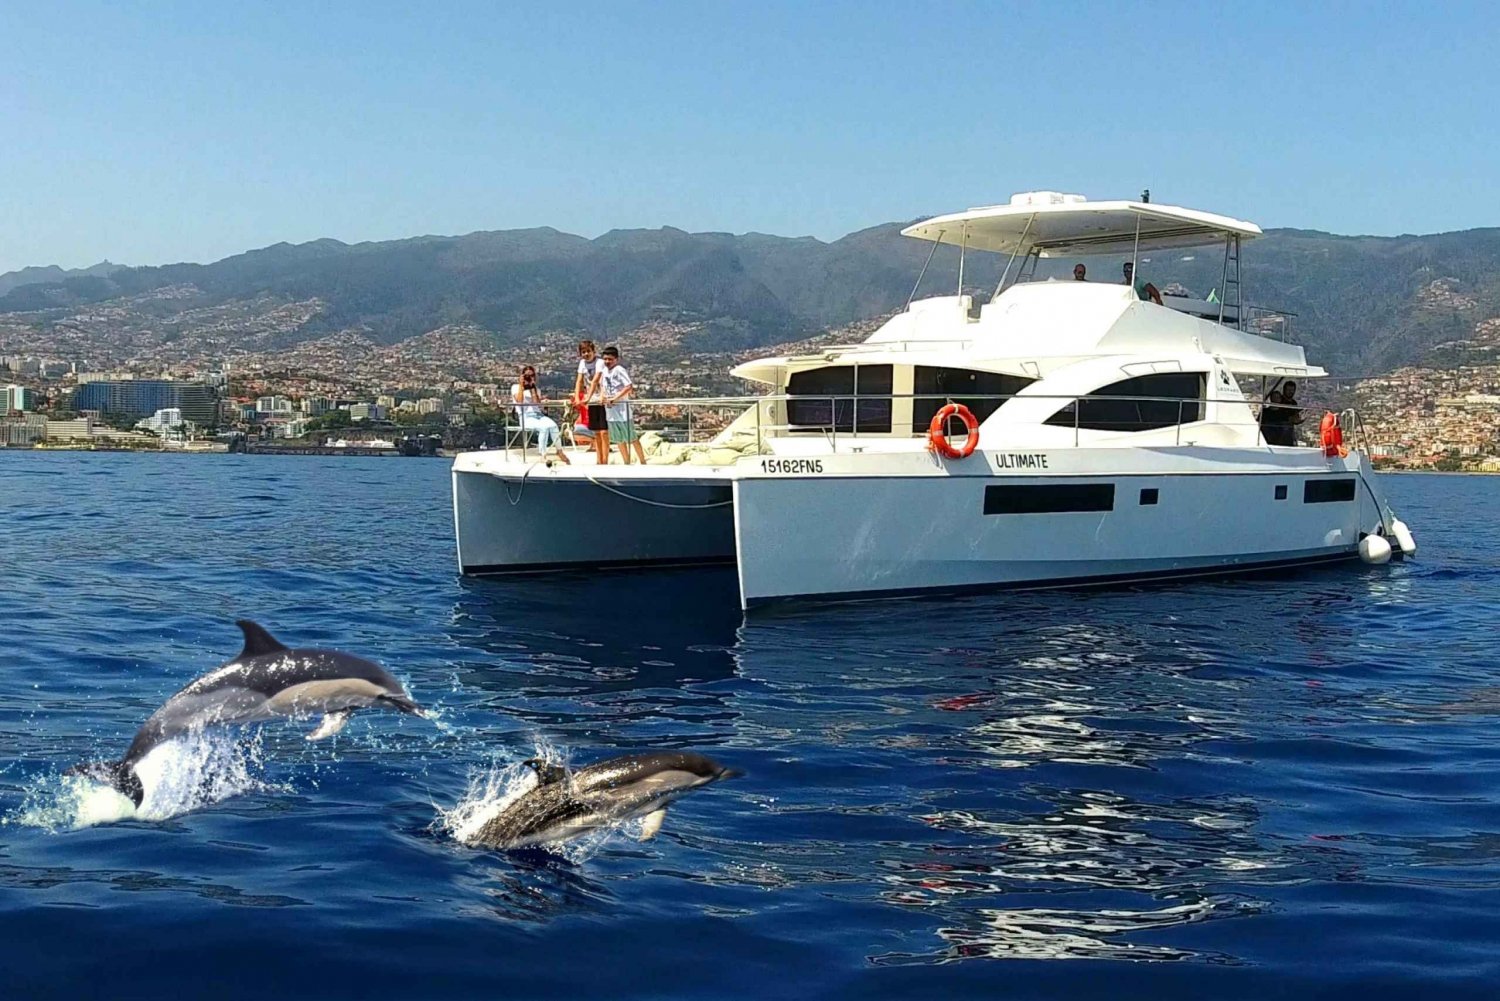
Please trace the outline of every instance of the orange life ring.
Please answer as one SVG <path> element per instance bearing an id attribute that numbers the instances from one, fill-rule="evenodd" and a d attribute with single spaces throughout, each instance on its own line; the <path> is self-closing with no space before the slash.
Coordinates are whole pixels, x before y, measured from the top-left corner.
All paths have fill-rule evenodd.
<path id="1" fill-rule="evenodd" d="M 950 459 L 959 459 L 966 458 L 974 452 L 979 442 L 979 423 L 969 409 L 962 404 L 948 403 L 935 413 L 930 423 L 928 434 L 928 448 Z M 946 421 L 952 417 L 957 417 L 964 423 L 966 430 L 966 439 L 962 447 L 955 447 L 949 443 L 946 433 Z"/>
<path id="2" fill-rule="evenodd" d="M 1321 444 L 1325 457 L 1331 457 L 1335 456 L 1348 457 L 1347 449 L 1343 447 L 1343 438 L 1337 415 L 1332 412 L 1326 412 L 1321 424 Z"/>

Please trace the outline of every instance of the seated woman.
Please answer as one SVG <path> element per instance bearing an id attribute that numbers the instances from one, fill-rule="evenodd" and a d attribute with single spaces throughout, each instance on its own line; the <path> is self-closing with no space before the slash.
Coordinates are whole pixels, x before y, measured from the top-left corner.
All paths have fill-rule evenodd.
<path id="1" fill-rule="evenodd" d="M 562 450 L 559 428 L 555 421 L 542 412 L 542 400 L 534 367 L 527 365 L 522 368 L 519 381 L 511 387 L 511 396 L 517 407 L 522 429 L 537 434 L 539 452 L 544 456 L 553 448 L 558 458 L 570 465 L 570 461 Z"/>

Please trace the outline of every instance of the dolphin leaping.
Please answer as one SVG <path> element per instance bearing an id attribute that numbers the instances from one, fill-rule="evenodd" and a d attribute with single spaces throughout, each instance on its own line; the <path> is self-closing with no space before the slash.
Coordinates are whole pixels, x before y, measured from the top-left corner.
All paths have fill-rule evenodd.
<path id="1" fill-rule="evenodd" d="M 141 805 L 145 792 L 134 768 L 152 749 L 182 734 L 212 726 L 262 721 L 278 717 L 300 717 L 322 713 L 322 721 L 306 738 L 315 741 L 338 733 L 357 709 L 386 706 L 404 713 L 426 715 L 391 674 L 371 661 L 332 649 L 289 649 L 254 621 L 238 620 L 246 642 L 237 657 L 193 681 L 169 698 L 143 725 L 120 761 L 86 763 L 68 771 L 104 780 Z"/>
<path id="2" fill-rule="evenodd" d="M 739 776 L 744 773 L 724 767 L 704 756 L 686 751 L 619 756 L 573 771 L 541 758 L 524 762 L 535 771 L 539 783 L 482 825 L 468 841 L 491 848 L 512 849 L 565 840 L 603 826 L 638 817 L 645 818 L 640 840 L 648 840 L 659 831 L 669 804 L 688 791 L 721 780 Z"/>

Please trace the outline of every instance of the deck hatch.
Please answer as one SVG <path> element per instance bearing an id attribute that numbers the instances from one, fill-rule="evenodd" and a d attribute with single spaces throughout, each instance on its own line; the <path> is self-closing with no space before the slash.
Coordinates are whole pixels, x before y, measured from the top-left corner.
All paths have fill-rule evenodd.
<path id="1" fill-rule="evenodd" d="M 1341 479 L 1312 479 L 1305 481 L 1303 503 L 1320 503 L 1349 502 L 1355 500 L 1355 482 L 1353 478 Z"/>
<path id="2" fill-rule="evenodd" d="M 1113 511 L 1116 485 L 1110 483 L 1068 483 L 1051 485 L 1019 485 L 999 484 L 986 486 L 984 500 L 984 515 Z"/>

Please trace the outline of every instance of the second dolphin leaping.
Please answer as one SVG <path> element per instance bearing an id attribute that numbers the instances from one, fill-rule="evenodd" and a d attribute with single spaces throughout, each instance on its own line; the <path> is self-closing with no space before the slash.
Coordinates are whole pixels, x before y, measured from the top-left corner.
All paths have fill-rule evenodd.
<path id="1" fill-rule="evenodd" d="M 238 655 L 210 673 L 197 678 L 168 699 L 143 725 L 120 761 L 80 764 L 69 771 L 106 781 L 141 805 L 145 791 L 134 768 L 152 749 L 180 735 L 212 726 L 323 714 L 322 722 L 307 738 L 314 741 L 338 733 L 357 709 L 382 706 L 418 716 L 426 714 L 393 676 L 376 663 L 340 651 L 328 649 L 289 649 L 256 623 L 243 619 L 236 623 L 245 635 L 244 647 Z"/>
<path id="2" fill-rule="evenodd" d="M 484 823 L 468 842 L 506 850 L 565 840 L 609 824 L 644 816 L 641 840 L 649 839 L 660 829 L 667 807 L 677 798 L 691 790 L 719 780 L 740 776 L 744 773 L 724 767 L 702 755 L 685 751 L 619 756 L 572 771 L 544 759 L 531 759 L 526 762 L 537 774 L 538 784 Z"/>

